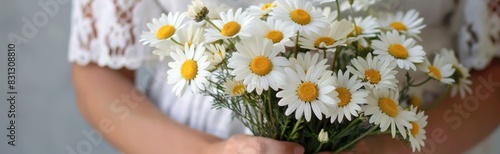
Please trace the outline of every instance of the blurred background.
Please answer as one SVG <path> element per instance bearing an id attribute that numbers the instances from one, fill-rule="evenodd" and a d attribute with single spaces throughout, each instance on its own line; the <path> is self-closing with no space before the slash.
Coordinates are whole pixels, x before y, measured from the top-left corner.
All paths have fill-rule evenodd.
<path id="1" fill-rule="evenodd" d="M 107 154 L 119 153 L 98 137 L 81 117 L 77 109 L 71 79 L 71 66 L 67 59 L 68 40 L 70 25 L 71 0 L 58 0 L 59 10 L 52 16 L 48 15 L 47 22 L 36 27 L 37 32 L 30 38 L 26 38 L 27 43 L 16 43 L 17 65 L 17 89 L 18 93 L 16 111 L 16 147 L 7 144 L 8 140 L 6 136 L 9 125 L 7 115 L 9 106 L 5 100 L 6 96 L 7 67 L 6 52 L 9 41 L 7 36 L 12 33 L 23 37 L 22 28 L 26 21 L 32 22 L 33 17 L 46 12 L 37 2 L 45 2 L 50 0 L 0 0 L 0 52 L 0 103 L 0 154 L 77 154 L 82 151 L 90 151 L 90 153 Z M 480 153 L 493 154 L 500 153 L 500 128 L 495 133 L 475 148 L 470 150 L 469 153 Z M 141 73 L 143 77 L 145 73 Z"/>

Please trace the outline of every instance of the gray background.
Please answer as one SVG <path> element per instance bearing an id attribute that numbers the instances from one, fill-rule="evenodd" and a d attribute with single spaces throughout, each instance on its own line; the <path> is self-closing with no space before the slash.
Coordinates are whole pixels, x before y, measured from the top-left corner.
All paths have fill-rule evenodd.
<path id="1" fill-rule="evenodd" d="M 71 3 L 60 4 L 58 13 L 53 17 L 49 16 L 47 24 L 38 27 L 38 33 L 25 44 L 17 44 L 17 88 L 19 92 L 16 111 L 17 129 L 16 147 L 12 147 L 6 144 L 7 140 L 5 136 L 8 125 L 6 114 L 8 106 L 5 101 L 6 62 L 7 36 L 11 32 L 22 36 L 21 30 L 23 23 L 22 19 L 26 18 L 31 21 L 34 15 L 44 11 L 36 2 L 45 2 L 49 0 L 0 0 L 0 51 L 0 84 L 0 154 L 65 154 L 69 152 L 68 148 L 73 149 L 78 153 L 78 149 L 90 145 L 90 149 L 80 149 L 80 151 L 91 151 L 91 153 L 118 153 L 103 141 L 94 143 L 82 132 L 91 132 L 92 130 L 80 116 L 75 103 L 75 97 L 71 81 L 71 74 L 70 65 L 67 61 L 67 49 Z M 500 131 L 497 131 L 487 142 L 480 145 L 469 153 L 500 153 L 500 147 L 493 145 L 500 145 Z M 89 136 L 95 139 L 96 136 Z"/>

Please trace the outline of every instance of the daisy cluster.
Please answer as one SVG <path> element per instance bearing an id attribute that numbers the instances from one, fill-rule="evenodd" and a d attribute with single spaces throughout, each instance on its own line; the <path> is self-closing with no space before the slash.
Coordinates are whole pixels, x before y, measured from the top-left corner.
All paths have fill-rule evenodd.
<path id="1" fill-rule="evenodd" d="M 361 131 L 373 131 L 365 134 L 374 134 L 387 133 L 409 141 L 413 150 L 419 150 L 424 145 L 426 120 L 421 96 L 415 96 L 410 89 L 421 86 L 433 80 L 447 86 L 452 95 L 460 94 L 463 98 L 472 91 L 469 71 L 459 63 L 453 51 L 444 49 L 434 56 L 432 64 L 420 43 L 419 35 L 425 26 L 423 19 L 415 9 L 404 12 L 372 14 L 371 6 L 379 4 L 379 0 L 277 0 L 273 2 L 242 8 L 230 9 L 223 7 L 209 7 L 199 0 L 194 0 L 185 13 L 175 12 L 164 14 L 146 25 L 150 28 L 141 37 L 141 42 L 156 49 L 152 52 L 162 59 L 167 58 L 169 67 L 167 83 L 172 84 L 174 93 L 181 97 L 187 89 L 194 93 L 205 93 L 214 97 L 215 102 L 238 113 L 244 119 L 252 121 L 249 125 L 256 125 L 255 119 L 262 119 L 261 124 L 275 121 L 272 115 L 290 118 L 298 125 L 305 119 L 304 124 L 327 121 L 329 125 L 343 126 L 347 129 L 357 128 Z M 317 133 L 321 143 L 335 143 L 335 135 L 328 136 L 328 132 L 336 134 L 333 130 L 319 128 Z M 410 77 L 409 72 L 424 74 L 428 79 L 417 83 L 415 78 Z M 406 73 L 406 79 L 397 79 L 398 73 Z M 292 134 L 304 127 L 293 127 Z M 236 107 L 230 103 L 240 103 L 244 108 Z M 254 119 L 248 114 L 261 114 Z M 369 125 L 369 129 L 354 126 Z M 288 128 L 288 123 L 280 124 L 283 127 Z M 246 112 L 246 108 L 253 109 L 253 112 Z M 362 16 L 354 16 L 357 14 L 369 14 Z M 260 128 L 258 125 L 249 128 Z"/>

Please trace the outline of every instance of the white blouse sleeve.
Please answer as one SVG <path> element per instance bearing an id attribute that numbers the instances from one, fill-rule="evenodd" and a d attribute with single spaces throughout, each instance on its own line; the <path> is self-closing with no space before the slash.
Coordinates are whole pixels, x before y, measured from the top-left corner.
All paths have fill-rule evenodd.
<path id="1" fill-rule="evenodd" d="M 458 41 L 459 56 L 463 64 L 467 67 L 479 70 L 484 69 L 491 61 L 495 57 L 500 56 L 500 5 L 497 0 L 462 0 L 463 10 L 461 11 L 463 18 L 462 26 L 459 32 Z"/>
<path id="2" fill-rule="evenodd" d="M 70 62 L 74 62 L 81 65 L 86 65 L 90 63 L 95 63 L 102 67 L 108 67 L 114 69 L 126 68 L 131 69 L 136 69 L 141 66 L 144 62 L 155 59 L 147 46 L 142 45 L 139 41 L 141 33 L 147 29 L 146 24 L 154 17 L 159 16 L 161 12 L 159 8 L 153 0 L 73 0 L 73 6 L 71 24 L 71 29 L 68 58 Z"/>

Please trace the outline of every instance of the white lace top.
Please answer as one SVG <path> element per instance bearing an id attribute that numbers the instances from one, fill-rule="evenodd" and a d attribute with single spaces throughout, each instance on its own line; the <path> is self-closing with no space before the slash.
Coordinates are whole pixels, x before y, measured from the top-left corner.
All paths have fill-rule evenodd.
<path id="1" fill-rule="evenodd" d="M 146 24 L 153 18 L 159 17 L 162 9 L 172 11 L 184 11 L 190 1 L 168 0 L 160 0 L 162 8 L 153 0 L 74 0 L 73 4 L 71 37 L 70 37 L 69 60 L 82 65 L 90 63 L 96 63 L 100 66 L 115 69 L 125 68 L 136 69 L 146 62 L 154 61 L 159 58 L 152 56 L 150 49 L 138 42 L 140 34 L 146 30 Z M 428 27 L 423 33 L 423 45 L 427 51 L 436 51 L 443 47 L 452 47 L 453 42 L 453 36 L 458 36 L 458 50 L 459 55 L 466 66 L 478 69 L 484 68 L 495 55 L 500 55 L 500 9 L 498 0 L 420 0 L 418 1 L 405 1 L 404 6 L 425 8 L 427 10 L 421 12 L 427 22 Z M 157 65 L 155 77 L 148 90 L 148 95 L 159 107 L 165 113 L 174 119 L 193 128 L 200 130 L 225 138 L 235 133 L 248 132 L 240 122 L 231 120 L 230 111 L 226 110 L 217 110 L 211 109 L 210 98 L 188 92 L 181 98 L 176 97 L 172 91 L 172 87 L 166 84 L 166 62 L 162 62 Z M 203 0 L 213 5 L 224 4 L 234 7 L 239 6 L 247 6 L 257 2 L 246 0 Z M 453 31 L 449 31 L 449 26 L 443 25 L 444 21 L 448 21 L 449 25 L 457 25 L 458 34 Z M 445 20 L 451 15 L 457 15 L 455 19 Z M 263 2 L 270 0 L 259 0 Z"/>

